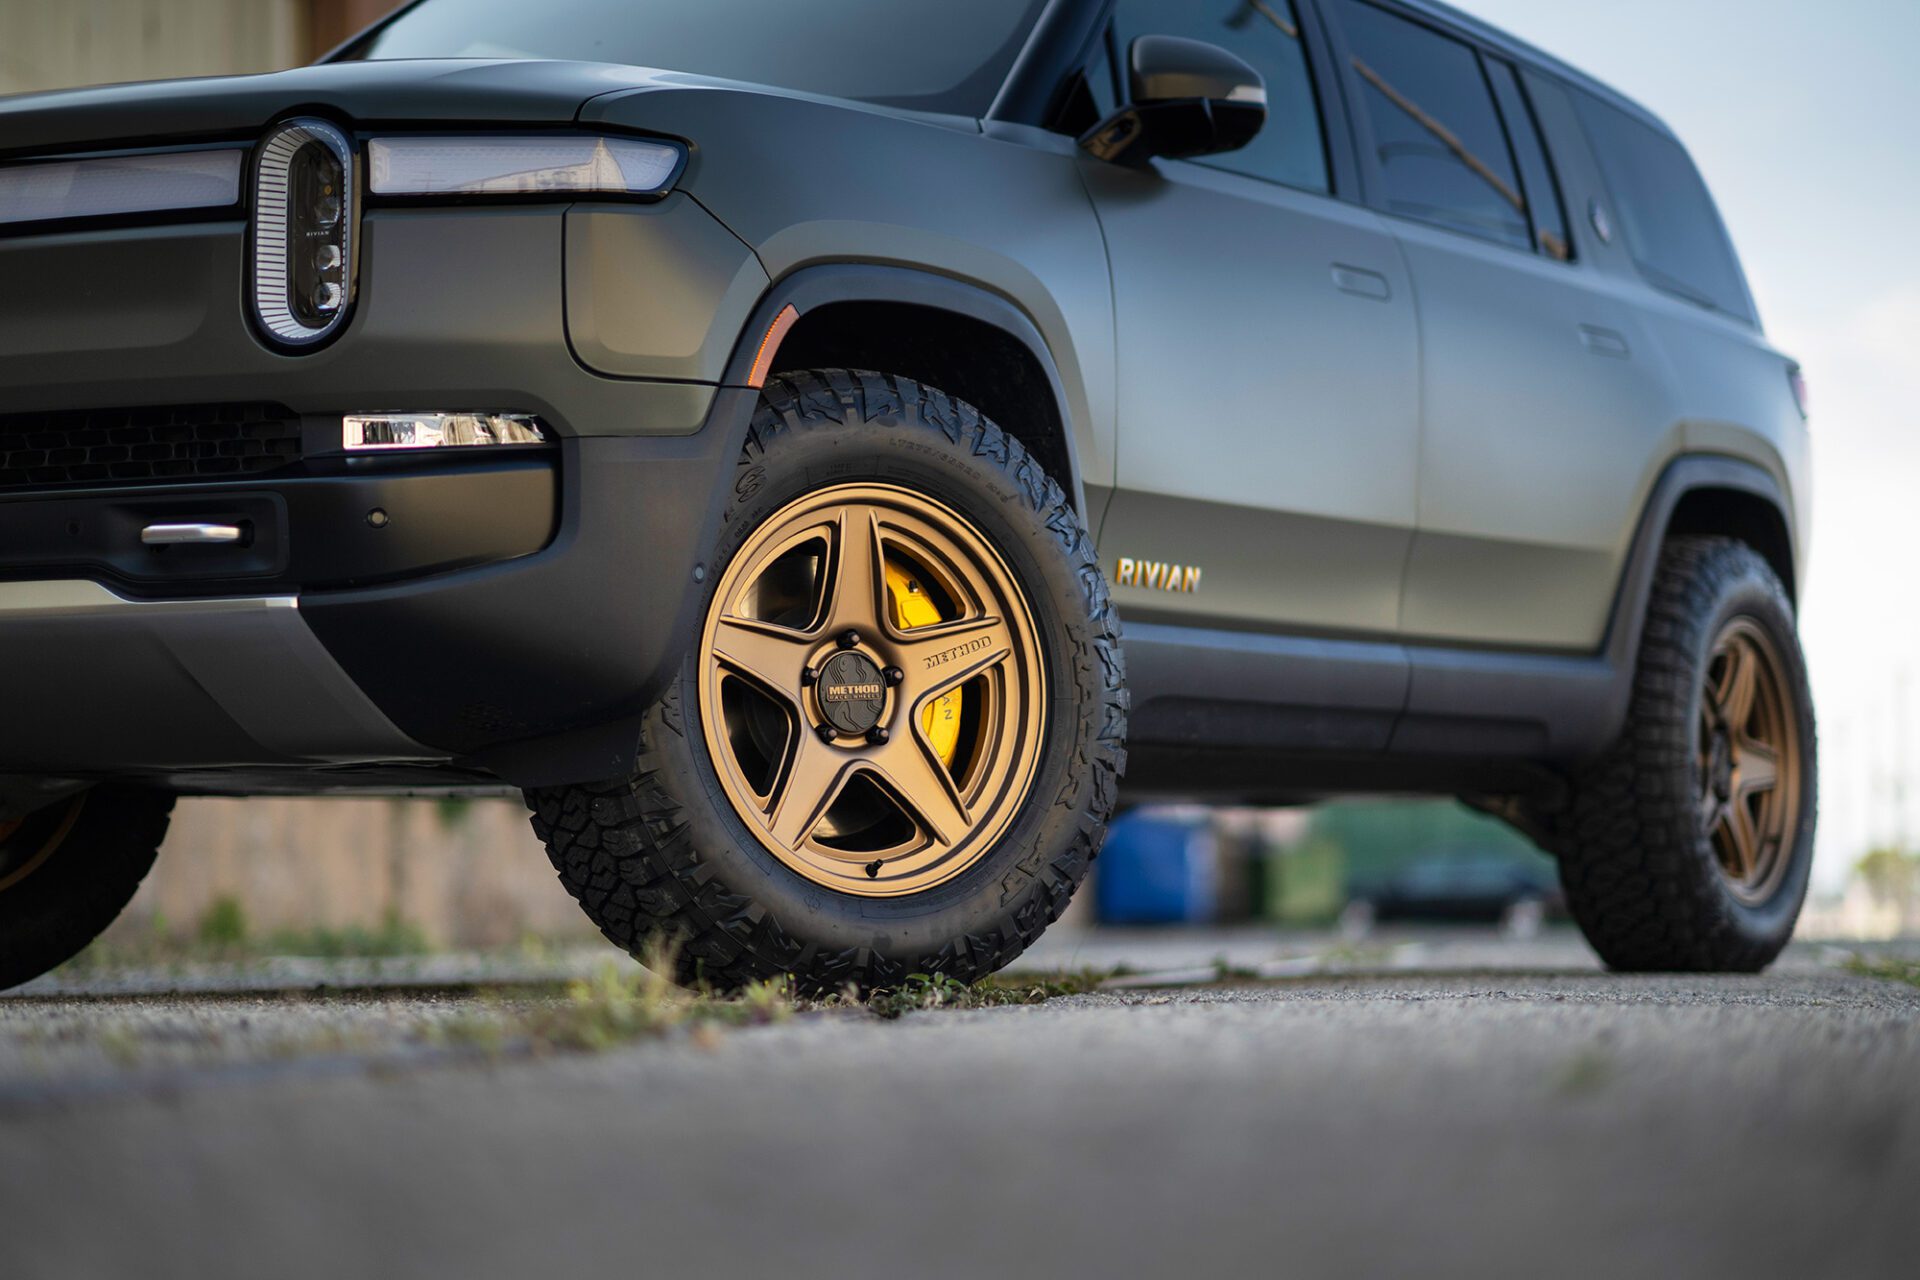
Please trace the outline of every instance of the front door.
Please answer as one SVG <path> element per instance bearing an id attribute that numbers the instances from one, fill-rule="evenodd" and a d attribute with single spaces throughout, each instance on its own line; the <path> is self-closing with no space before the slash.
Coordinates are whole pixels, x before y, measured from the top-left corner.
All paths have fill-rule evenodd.
<path id="1" fill-rule="evenodd" d="M 1110 49 L 1122 66 L 1132 39 L 1154 33 L 1202 39 L 1229 49 L 1259 69 L 1268 89 L 1269 119 L 1261 134 L 1242 151 L 1132 170 L 1082 159 L 1111 260 L 1117 332 L 1117 485 L 1101 532 L 1101 552 L 1119 604 L 1128 620 L 1213 621 L 1270 630 L 1389 634 L 1397 629 L 1401 582 L 1416 515 L 1419 386 L 1416 316 L 1401 252 L 1377 215 L 1337 195 L 1312 69 L 1318 59 L 1288 0 L 1118 0 Z"/>

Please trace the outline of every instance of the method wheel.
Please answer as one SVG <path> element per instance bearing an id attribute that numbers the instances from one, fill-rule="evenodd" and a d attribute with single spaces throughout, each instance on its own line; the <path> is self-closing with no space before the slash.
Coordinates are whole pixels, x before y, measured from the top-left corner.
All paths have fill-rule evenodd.
<path id="1" fill-rule="evenodd" d="M 1815 821 L 1815 730 L 1810 692 L 1790 601 L 1768 564 L 1750 547 L 1729 538 L 1676 537 L 1664 551 L 1646 621 L 1628 722 L 1617 744 L 1576 782 L 1574 803 L 1557 830 L 1561 872 L 1570 910 L 1603 961 L 1620 970 L 1758 971 L 1776 957 L 1790 936 L 1808 883 Z"/>
<path id="2" fill-rule="evenodd" d="M 565 884 L 611 940 L 639 954 L 659 939 L 677 943 L 680 979 L 726 987 L 785 973 L 810 990 L 884 986 L 921 971 L 971 980 L 1008 963 L 1063 910 L 1102 841 L 1122 766 L 1126 702 L 1116 620 L 1089 540 L 1066 495 L 1021 446 L 971 407 L 904 378 L 829 370 L 770 381 L 736 470 L 698 641 L 645 721 L 638 771 L 630 780 L 530 793 L 535 823 Z"/>

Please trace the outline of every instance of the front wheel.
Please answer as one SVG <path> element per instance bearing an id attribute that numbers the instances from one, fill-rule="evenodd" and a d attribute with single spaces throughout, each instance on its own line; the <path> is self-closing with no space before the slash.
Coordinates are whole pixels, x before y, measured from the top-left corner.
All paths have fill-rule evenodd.
<path id="1" fill-rule="evenodd" d="M 1619 970 L 1757 971 L 1777 957 L 1791 935 L 1808 883 L 1816 815 L 1815 732 L 1811 697 L 1790 601 L 1775 574 L 1753 549 L 1729 538 L 1679 537 L 1664 549 L 1646 620 L 1627 725 L 1617 743 L 1575 783 L 1574 802 L 1555 832 L 1568 906 L 1585 935 L 1608 965 Z"/>
<path id="2" fill-rule="evenodd" d="M 918 971 L 972 980 L 1012 961 L 1064 908 L 1102 842 L 1124 762 L 1125 693 L 1116 619 L 1087 534 L 1061 489 L 1019 444 L 971 407 L 904 378 L 830 370 L 772 379 L 756 414 L 713 554 L 703 629 L 675 679 L 645 717 L 638 767 L 631 779 L 529 793 L 534 820 L 563 882 L 611 940 L 638 955 L 659 941 L 675 944 L 680 980 L 729 987 L 785 973 L 812 991 L 889 986 Z"/>
<path id="3" fill-rule="evenodd" d="M 22 818 L 0 821 L 0 989 L 16 986 L 56 967 L 82 950 L 119 915 L 151 866 L 168 826 L 173 797 L 163 793 L 105 785 L 62 799 Z"/>

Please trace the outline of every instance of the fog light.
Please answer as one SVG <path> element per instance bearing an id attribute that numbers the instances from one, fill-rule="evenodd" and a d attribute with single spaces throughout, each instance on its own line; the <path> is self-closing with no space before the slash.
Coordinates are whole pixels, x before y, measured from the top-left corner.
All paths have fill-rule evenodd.
<path id="1" fill-rule="evenodd" d="M 348 450 L 411 449 L 460 446 L 544 444 L 551 438 L 542 422 L 534 415 L 487 413 L 390 413 L 343 416 L 343 447 Z"/>

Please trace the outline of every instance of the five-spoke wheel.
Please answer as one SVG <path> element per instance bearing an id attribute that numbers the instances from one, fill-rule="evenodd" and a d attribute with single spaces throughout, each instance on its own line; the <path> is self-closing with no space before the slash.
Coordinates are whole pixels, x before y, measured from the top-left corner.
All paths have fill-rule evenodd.
<path id="1" fill-rule="evenodd" d="M 1750 903 L 1767 900 L 1785 866 L 1785 854 L 1799 810 L 1800 771 L 1792 703 L 1778 652 L 1768 633 L 1751 618 L 1737 617 L 1726 624 L 1714 642 L 1700 702 L 1699 755 L 1699 813 L 1721 871 L 1735 895 Z"/>
<path id="2" fill-rule="evenodd" d="M 772 515 L 741 548 L 718 587 L 704 628 L 700 698 L 709 751 L 729 801 L 771 852 L 808 879 L 848 893 L 889 897 L 916 892 L 960 873 L 984 852 L 1017 811 L 1031 783 L 1046 710 L 1045 677 L 1031 613 L 1003 560 L 965 517 L 925 496 L 887 485 L 846 484 L 811 492 Z"/>

